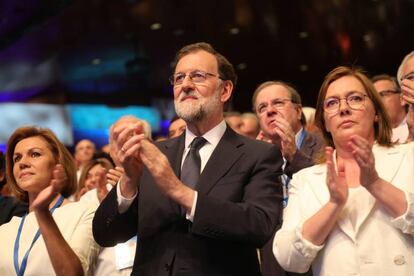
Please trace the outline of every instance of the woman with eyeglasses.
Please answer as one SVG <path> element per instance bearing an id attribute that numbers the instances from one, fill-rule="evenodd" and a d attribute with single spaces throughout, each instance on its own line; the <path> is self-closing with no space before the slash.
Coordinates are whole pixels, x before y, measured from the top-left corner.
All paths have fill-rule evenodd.
<path id="1" fill-rule="evenodd" d="M 326 76 L 319 93 L 315 118 L 316 123 L 322 131 L 326 144 L 324 159 L 318 165 L 302 170 L 293 176 L 289 193 L 289 202 L 283 216 L 283 225 L 274 238 L 273 251 L 278 261 L 285 270 L 296 272 L 306 272 L 312 265 L 313 275 L 373 275 L 414 275 L 414 143 L 395 145 L 391 143 L 391 127 L 380 99 L 369 79 L 359 70 L 346 67 L 337 67 Z"/>
<path id="2" fill-rule="evenodd" d="M 29 212 L 21 218 L 15 216 L 10 222 L 0 226 L 0 275 L 43 275 L 90 275 L 99 251 L 99 247 L 94 240 L 92 234 L 92 221 L 96 208 L 95 204 L 76 202 L 70 202 L 67 198 L 75 192 L 77 187 L 75 164 L 71 155 L 65 147 L 50 130 L 33 127 L 23 127 L 17 129 L 10 137 L 7 145 L 6 164 L 8 182 L 17 198 L 29 204 Z"/>

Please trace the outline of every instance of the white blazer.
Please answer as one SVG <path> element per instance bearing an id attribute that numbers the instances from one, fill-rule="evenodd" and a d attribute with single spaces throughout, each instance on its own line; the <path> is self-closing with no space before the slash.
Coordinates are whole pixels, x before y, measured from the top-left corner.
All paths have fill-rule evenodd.
<path id="1" fill-rule="evenodd" d="M 329 192 L 326 185 L 326 164 L 317 165 L 304 169 L 293 175 L 289 192 L 289 202 L 284 211 L 282 228 L 277 232 L 273 244 L 273 251 L 277 260 L 285 270 L 296 272 L 306 272 L 312 264 L 313 275 L 334 276 L 346 275 L 377 276 L 410 276 L 414 275 L 414 143 L 409 143 L 387 148 L 375 145 L 373 149 L 376 167 L 379 176 L 405 192 L 408 208 L 405 214 L 397 218 L 392 217 L 376 203 L 375 198 L 370 195 L 370 200 L 365 209 L 361 210 L 363 219 L 354 228 L 348 217 L 344 217 L 339 220 L 323 245 L 317 246 L 304 239 L 301 235 L 303 223 L 329 201 Z"/>

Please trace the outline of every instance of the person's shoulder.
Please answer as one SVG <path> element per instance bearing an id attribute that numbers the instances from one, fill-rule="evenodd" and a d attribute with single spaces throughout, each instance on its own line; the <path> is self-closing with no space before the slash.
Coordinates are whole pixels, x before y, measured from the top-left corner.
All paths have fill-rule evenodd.
<path id="1" fill-rule="evenodd" d="M 414 149 L 414 142 L 408 142 L 406 143 L 396 143 L 391 146 L 385 146 L 375 143 L 373 147 L 373 151 L 379 153 L 390 153 L 398 151 L 404 152 L 405 151 L 413 151 Z"/>
<path id="2" fill-rule="evenodd" d="M 259 140 L 252 139 L 239 134 L 237 134 L 237 138 L 248 148 L 257 151 L 269 151 L 274 150 L 278 151 L 278 149 L 274 144 L 266 142 Z"/>
<path id="3" fill-rule="evenodd" d="M 170 147 L 176 145 L 178 145 L 181 139 L 182 139 L 185 137 L 182 135 L 172 138 L 169 138 L 165 140 L 152 142 L 157 146 L 157 147 L 163 149 L 161 148 Z"/>
<path id="4" fill-rule="evenodd" d="M 300 170 L 292 175 L 291 185 L 297 188 L 302 189 L 305 187 L 314 187 L 311 189 L 318 189 L 322 188 L 322 189 L 326 188 L 326 181 L 325 183 L 326 175 L 326 163 L 320 163 L 322 164 L 317 164 Z"/>
<path id="5" fill-rule="evenodd" d="M 95 212 L 98 206 L 96 203 L 86 200 L 85 201 L 81 201 L 71 202 L 63 206 L 62 210 L 70 212 L 84 213 Z"/>

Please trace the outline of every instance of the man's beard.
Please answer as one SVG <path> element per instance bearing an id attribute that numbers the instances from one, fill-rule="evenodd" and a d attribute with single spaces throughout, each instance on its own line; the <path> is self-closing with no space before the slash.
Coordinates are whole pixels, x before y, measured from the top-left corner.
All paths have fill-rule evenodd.
<path id="1" fill-rule="evenodd" d="M 185 121 L 190 123 L 199 122 L 214 113 L 221 108 L 220 95 L 219 91 L 217 89 L 214 94 L 208 98 L 202 97 L 199 93 L 195 91 L 187 92 L 188 93 L 183 92 L 180 97 L 174 101 L 175 105 L 175 110 L 178 116 Z M 185 102 L 180 102 L 181 98 L 189 95 L 193 95 L 197 97 L 197 101 Z"/>

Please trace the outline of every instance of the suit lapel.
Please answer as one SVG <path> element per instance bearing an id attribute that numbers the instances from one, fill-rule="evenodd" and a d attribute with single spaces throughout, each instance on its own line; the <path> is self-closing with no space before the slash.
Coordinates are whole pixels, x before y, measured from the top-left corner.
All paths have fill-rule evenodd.
<path id="1" fill-rule="evenodd" d="M 163 151 L 169 161 L 172 168 L 179 179 L 180 177 L 181 165 L 185 144 L 185 131 L 184 133 L 175 139 L 167 140 L 164 145 Z"/>
<path id="2" fill-rule="evenodd" d="M 403 151 L 402 148 L 405 145 L 398 146 L 398 145 L 392 148 L 387 148 L 376 145 L 374 145 L 375 159 L 376 170 L 381 178 L 388 182 L 392 182 L 400 166 L 406 151 Z"/>
<path id="3" fill-rule="evenodd" d="M 387 148 L 379 146 L 376 143 L 373 148 L 375 156 L 375 164 L 376 170 L 381 178 L 388 182 L 392 183 L 393 179 L 395 176 L 400 166 L 404 156 L 403 152 L 398 146 L 391 148 Z M 358 222 L 356 226 L 355 232 L 358 233 L 360 227 L 366 220 L 368 216 L 371 212 L 375 206 L 376 200 L 373 196 L 369 196 L 369 203 L 367 208 L 361 210 L 361 218 Z"/>
<path id="4" fill-rule="evenodd" d="M 228 127 L 227 128 L 222 138 L 215 148 L 204 169 L 200 176 L 199 181 L 197 185 L 197 191 L 202 194 L 207 194 L 222 176 L 223 176 L 230 170 L 232 166 L 240 157 L 243 153 L 240 149 L 243 145 L 243 141 L 239 139 L 236 133 Z"/>
<path id="5" fill-rule="evenodd" d="M 312 152 L 312 148 L 313 148 L 316 142 L 313 138 L 314 137 L 307 132 L 306 131 L 306 135 L 304 140 L 301 146 L 300 151 L 304 153 L 306 155 L 311 156 Z"/>
<path id="6" fill-rule="evenodd" d="M 329 200 L 330 196 L 329 191 L 326 184 L 326 164 L 320 164 L 315 170 L 315 181 L 310 182 L 310 186 L 315 196 L 321 204 L 321 207 L 325 205 Z M 340 217 L 337 221 L 338 226 L 350 239 L 355 240 L 355 233 L 350 220 L 345 217 Z M 321 182 L 324 187 L 321 187 Z M 336 166 L 336 161 L 334 165 Z M 336 160 L 336 157 L 333 159 Z"/>
<path id="7" fill-rule="evenodd" d="M 164 142 L 164 144 L 160 146 L 161 151 L 165 154 L 174 172 L 179 179 L 180 177 L 181 165 L 182 157 L 185 145 L 185 132 L 177 138 L 170 139 Z M 177 203 L 166 197 L 163 197 L 158 200 L 165 200 L 167 208 L 174 211 L 174 213 L 179 214 L 182 212 L 181 206 Z"/>

